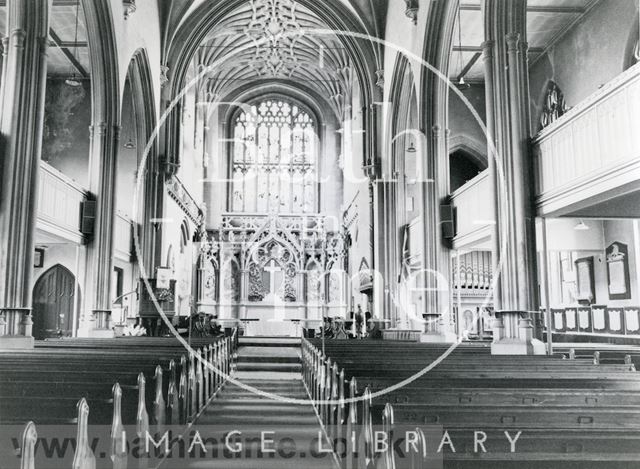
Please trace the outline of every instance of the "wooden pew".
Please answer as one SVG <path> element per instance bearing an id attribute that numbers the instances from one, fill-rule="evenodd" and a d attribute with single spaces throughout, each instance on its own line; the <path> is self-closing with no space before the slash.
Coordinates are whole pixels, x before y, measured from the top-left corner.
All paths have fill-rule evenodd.
<path id="1" fill-rule="evenodd" d="M 116 383 L 111 388 L 112 399 L 107 402 L 111 407 L 111 416 L 108 422 L 111 426 L 112 448 L 121 448 L 124 428 L 132 409 L 137 436 L 144 436 L 153 426 L 155 430 L 161 430 L 166 423 L 183 423 L 196 416 L 183 413 L 183 422 L 173 422 L 178 414 L 176 407 L 178 403 L 177 389 L 178 372 L 175 360 L 170 360 L 168 368 L 169 383 L 165 384 L 163 368 L 160 364 L 153 367 L 153 386 L 147 384 L 144 372 L 138 372 L 135 386 Z M 217 341 L 215 347 L 210 344 L 190 357 L 189 361 L 182 354 L 180 375 L 195 374 L 197 378 L 182 392 L 186 400 L 184 407 L 195 412 L 201 412 L 207 404 L 224 386 L 228 374 L 232 370 L 237 341 L 234 336 Z M 95 467 L 95 458 L 88 444 L 90 425 L 90 403 L 83 396 L 76 406 L 77 412 L 75 420 L 69 413 L 63 417 L 66 422 L 75 421 L 77 425 L 77 449 L 72 467 Z M 25 469 L 35 469 L 33 457 L 36 437 L 35 425 L 32 420 L 26 426 L 22 436 L 22 452 L 21 467 Z M 12 369 L 9 365 L 3 369 L 11 375 L 0 382 L 0 394 L 6 392 L 5 385 L 9 384 L 29 386 L 34 383 L 47 384 L 43 381 L 15 380 L 24 378 L 22 365 L 11 377 Z M 83 389 L 90 389 L 98 396 L 104 396 L 106 382 L 114 377 L 115 372 L 110 372 L 100 381 L 90 383 L 83 381 L 63 381 L 66 385 L 73 384 L 84 385 Z M 42 409 L 58 408 L 66 411 L 71 398 L 50 393 Z M 148 368 L 154 357 L 152 350 L 142 363 L 138 362 L 127 364 L 116 361 L 122 356 L 118 353 L 112 355 L 118 366 Z M 115 468 L 126 468 L 126 454 L 118 452 L 112 455 Z M 39 375 L 44 371 L 38 366 L 52 366 L 45 360 L 32 360 L 28 365 Z M 72 369 L 59 370 L 58 382 L 66 375 L 81 376 Z M 137 394 L 137 399 L 125 399 L 124 386 Z M 1 412 L 0 423 L 19 421 Z M 77 365 L 92 366 L 91 357 L 77 361 Z M 130 381 L 130 369 L 120 374 Z M 93 378 L 99 376 L 89 371 L 85 376 Z M 51 420 L 50 416 L 42 419 L 45 423 Z M 20 402 L 24 402 L 24 395 L 20 395 Z M 109 363 L 108 356 L 104 361 L 108 367 Z M 181 349 L 175 349 L 177 355 Z M 72 391 L 73 387 L 64 390 Z M 57 413 L 53 421 L 58 418 Z"/>
<path id="2" fill-rule="evenodd" d="M 462 444 L 462 452 L 447 454 L 445 459 L 456 463 L 469 462 L 468 466 L 451 467 L 495 467 L 496 462 L 539 461 L 537 467 L 557 467 L 548 461 L 583 465 L 594 459 L 603 464 L 608 458 L 626 463 L 637 459 L 640 440 L 640 392 L 640 376 L 627 364 L 613 366 L 603 365 L 595 358 L 574 361 L 549 358 L 513 357 L 492 357 L 478 348 L 473 349 L 485 356 L 480 359 L 468 349 L 462 348 L 458 356 L 452 355 L 435 369 L 409 385 L 373 401 L 367 394 L 398 383 L 401 378 L 415 372 L 445 351 L 447 347 L 412 346 L 408 350 L 384 343 L 368 344 L 359 341 L 325 342 L 325 357 L 311 341 L 303 341 L 303 377 L 308 386 L 317 388 L 313 395 L 317 406 L 335 409 L 332 403 L 319 399 L 326 395 L 328 386 L 344 388 L 344 379 L 350 379 L 352 384 L 369 385 L 359 401 L 347 400 L 348 416 L 358 415 L 358 407 L 365 413 L 370 412 L 375 421 L 407 425 L 426 424 L 444 425 Z M 504 444 L 494 447 L 489 455 L 482 454 L 482 460 L 470 449 L 469 429 L 481 427 L 491 436 L 496 437 L 506 428 L 524 430 L 521 455 L 513 455 Z M 357 425 L 348 419 L 336 421 L 347 431 Z M 332 378 L 328 383 L 325 377 L 328 362 L 332 364 Z M 490 368 L 490 373 L 479 373 L 474 369 L 480 365 Z M 380 464 L 390 468 L 389 455 L 385 454 Z M 398 399 L 391 409 L 385 399 L 389 397 Z M 346 402 L 342 393 L 338 399 L 339 408 Z M 366 420 L 359 419 L 359 423 L 368 426 Z M 408 365 L 409 370 L 396 371 Z"/>

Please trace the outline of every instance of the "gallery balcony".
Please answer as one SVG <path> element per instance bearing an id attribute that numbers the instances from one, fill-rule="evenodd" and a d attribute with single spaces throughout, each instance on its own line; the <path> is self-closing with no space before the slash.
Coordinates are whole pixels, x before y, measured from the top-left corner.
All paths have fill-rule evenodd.
<path id="1" fill-rule="evenodd" d="M 82 244 L 83 236 L 80 230 L 81 203 L 86 200 L 88 192 L 77 183 L 45 162 L 41 160 L 39 179 L 37 203 L 37 226 L 38 230 L 49 236 L 76 244 Z"/>
<path id="2" fill-rule="evenodd" d="M 133 230 L 134 224 L 128 216 L 118 211 L 115 218 L 115 228 L 114 251 L 114 255 L 125 262 L 130 262 L 134 248 L 133 247 Z"/>
<path id="3" fill-rule="evenodd" d="M 483 249 L 490 248 L 491 231 L 495 221 L 493 198 L 493 190 L 487 169 L 473 179 L 469 181 L 453 193 L 451 197 L 455 213 L 455 224 L 456 228 L 453 243 L 454 249 Z"/>
<path id="4" fill-rule="evenodd" d="M 621 198 L 640 189 L 640 93 L 640 63 L 615 78 L 540 132 L 534 139 L 534 148 L 537 177 L 536 203 L 539 214 L 546 217 L 564 215 L 599 206 L 605 211 L 610 212 L 603 207 L 620 207 L 623 202 Z"/>

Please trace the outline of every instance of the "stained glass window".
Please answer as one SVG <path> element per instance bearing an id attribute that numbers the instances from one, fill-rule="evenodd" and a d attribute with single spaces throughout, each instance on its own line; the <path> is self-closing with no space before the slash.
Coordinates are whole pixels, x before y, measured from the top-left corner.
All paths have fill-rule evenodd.
<path id="1" fill-rule="evenodd" d="M 296 104 L 283 99 L 268 99 L 252 106 L 238 115 L 235 120 L 232 172 L 232 211 L 243 213 L 311 213 L 316 211 L 316 176 L 317 150 L 316 123 L 309 113 Z"/>

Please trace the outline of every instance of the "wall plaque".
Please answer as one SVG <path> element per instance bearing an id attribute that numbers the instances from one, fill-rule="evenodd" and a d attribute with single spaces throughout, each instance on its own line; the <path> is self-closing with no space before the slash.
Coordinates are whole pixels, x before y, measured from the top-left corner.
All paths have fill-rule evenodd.
<path id="1" fill-rule="evenodd" d="M 628 247 L 625 243 L 615 242 L 608 247 L 606 251 L 607 272 L 609 296 L 609 300 L 622 300 L 631 299 L 629 266 L 628 253 Z"/>

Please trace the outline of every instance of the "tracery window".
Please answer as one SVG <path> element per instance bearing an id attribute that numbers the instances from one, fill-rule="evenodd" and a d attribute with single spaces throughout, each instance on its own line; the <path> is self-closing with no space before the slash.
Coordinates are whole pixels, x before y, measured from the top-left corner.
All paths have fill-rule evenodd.
<path id="1" fill-rule="evenodd" d="M 317 124 L 311 115 L 298 104 L 284 99 L 276 98 L 264 100 L 239 113 L 235 119 L 232 171 L 232 184 L 231 211 L 239 213 L 311 213 L 316 211 L 317 190 L 316 179 L 317 152 L 318 148 L 316 134 Z"/>

